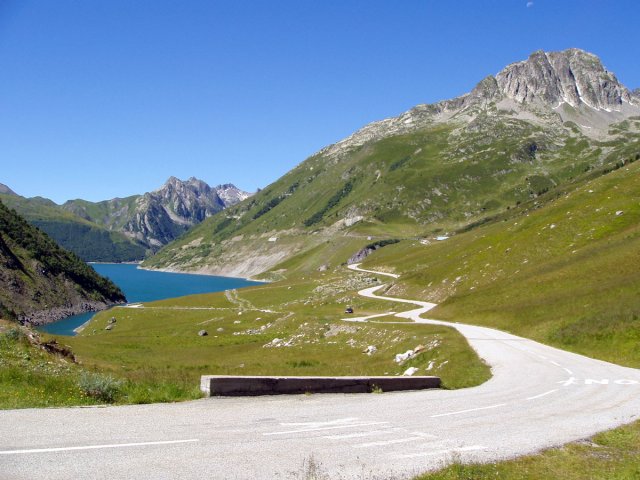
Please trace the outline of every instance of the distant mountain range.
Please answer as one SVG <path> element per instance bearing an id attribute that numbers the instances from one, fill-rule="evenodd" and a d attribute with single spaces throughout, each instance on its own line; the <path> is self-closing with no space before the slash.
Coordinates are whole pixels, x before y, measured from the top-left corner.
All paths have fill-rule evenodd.
<path id="1" fill-rule="evenodd" d="M 98 202 L 91 202 L 83 200 L 71 200 L 61 205 L 40 197 L 26 198 L 17 195 L 8 187 L 0 185 L 0 200 L 26 218 L 31 223 L 47 233 L 61 245 L 80 256 L 84 261 L 131 261 L 140 260 L 181 235 L 189 228 L 216 213 L 247 198 L 250 194 L 230 184 L 212 187 L 194 177 L 184 182 L 172 176 L 160 189 L 148 193 Z"/>
<path id="2" fill-rule="evenodd" d="M 619 167 L 640 154 L 640 91 L 627 89 L 594 55 L 576 48 L 558 52 L 535 51 L 528 59 L 509 65 L 496 75 L 486 76 L 471 92 L 454 99 L 416 107 L 396 117 L 371 123 L 344 139 L 321 150 L 256 195 L 204 221 L 144 263 L 149 267 L 242 276 L 249 276 L 270 270 L 280 272 L 317 262 L 325 262 L 348 238 L 385 237 L 418 237 L 441 234 L 468 227 L 524 202 L 529 202 L 550 191 L 581 180 L 600 170 Z"/>
<path id="3" fill-rule="evenodd" d="M 125 301 L 124 295 L 120 289 L 107 279 L 98 275 L 93 269 L 74 255 L 62 249 L 46 235 L 31 225 L 0 202 L 0 318 L 17 320 L 34 324 L 43 324 L 74 314 L 106 308 L 107 306 Z"/>

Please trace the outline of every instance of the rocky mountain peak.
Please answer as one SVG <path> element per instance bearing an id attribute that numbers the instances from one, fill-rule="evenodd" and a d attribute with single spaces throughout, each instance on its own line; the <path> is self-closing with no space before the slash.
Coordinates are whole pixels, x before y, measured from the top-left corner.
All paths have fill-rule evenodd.
<path id="1" fill-rule="evenodd" d="M 222 200 L 225 203 L 225 207 L 233 205 L 242 201 L 251 196 L 252 194 L 248 192 L 238 189 L 234 184 L 222 184 L 215 187 L 214 188 L 217 194 Z"/>
<path id="2" fill-rule="evenodd" d="M 563 51 L 553 52 L 536 51 L 526 60 L 509 65 L 495 76 L 500 93 L 508 98 L 524 104 L 535 104 L 556 107 L 564 103 L 574 107 L 588 106 L 593 109 L 606 111 L 619 110 L 625 104 L 633 104 L 631 92 L 620 83 L 614 74 L 606 70 L 597 56 L 579 49 L 574 48 Z"/>
<path id="3" fill-rule="evenodd" d="M 205 182 L 194 177 L 190 177 L 187 181 L 183 181 L 175 177 L 171 176 L 160 189 L 150 193 L 150 195 L 156 194 L 160 194 L 164 196 L 181 195 L 189 194 L 199 196 L 203 194 L 206 195 L 210 195 L 212 190 L 210 186 Z"/>
<path id="4" fill-rule="evenodd" d="M 0 194 L 14 195 L 18 195 L 13 191 L 7 186 L 1 183 L 0 184 Z"/>
<path id="5" fill-rule="evenodd" d="M 348 154 L 353 148 L 390 136 L 407 134 L 436 123 L 458 122 L 469 125 L 482 112 L 491 112 L 486 107 L 493 107 L 494 111 L 544 125 L 555 121 L 561 123 L 571 121 L 580 125 L 585 135 L 602 138 L 607 135 L 609 125 L 640 114 L 640 89 L 632 92 L 619 82 L 615 75 L 607 70 L 597 56 L 576 48 L 555 52 L 535 51 L 526 60 L 510 64 L 496 75 L 484 77 L 471 92 L 453 99 L 427 105 L 419 105 L 398 116 L 370 123 L 343 140 L 322 149 L 317 153 L 336 161 Z M 496 118 L 494 113 L 488 113 L 489 117 Z"/>
<path id="6" fill-rule="evenodd" d="M 229 206 L 236 204 L 250 195 L 238 189 L 232 183 L 212 188 L 205 182 L 194 177 L 184 181 L 172 176 L 165 183 L 160 189 L 145 194 L 137 199 L 133 215 L 123 227 L 124 233 L 156 249 L 176 238 L 190 227 L 202 221 Z"/>

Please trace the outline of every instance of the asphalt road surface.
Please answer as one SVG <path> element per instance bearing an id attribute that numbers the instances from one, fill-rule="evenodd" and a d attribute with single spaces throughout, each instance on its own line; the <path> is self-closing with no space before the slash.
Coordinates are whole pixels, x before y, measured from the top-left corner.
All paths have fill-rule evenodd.
<path id="1" fill-rule="evenodd" d="M 333 394 L 240 398 L 213 398 L 183 403 L 134 406 L 16 410 L 0 412 L 0 479 L 264 479 L 313 478 L 378 479 L 407 478 L 453 460 L 486 461 L 504 459 L 577 440 L 637 419 L 640 412 L 640 370 L 626 368 L 566 352 L 493 329 L 421 319 L 419 315 L 434 307 L 431 303 L 403 300 L 415 309 L 396 315 L 419 322 L 449 325 L 459 330 L 483 359 L 492 366 L 493 379 L 478 387 L 453 391 L 438 390 L 373 394 Z M 375 296 L 376 287 L 359 292 L 366 296 Z M 390 299 L 395 311 L 402 308 L 397 299 Z"/>

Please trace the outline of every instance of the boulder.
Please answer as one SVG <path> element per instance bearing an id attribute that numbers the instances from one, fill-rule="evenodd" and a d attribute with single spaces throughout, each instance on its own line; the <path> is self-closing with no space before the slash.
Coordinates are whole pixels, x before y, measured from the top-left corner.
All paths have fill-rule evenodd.
<path id="1" fill-rule="evenodd" d="M 415 353 L 414 350 L 408 350 L 404 353 L 396 354 L 395 357 L 394 361 L 399 364 L 401 364 L 402 363 L 408 359 L 413 357 Z"/>
<path id="2" fill-rule="evenodd" d="M 403 376 L 413 376 L 419 369 L 415 367 L 409 367 L 403 374 Z"/>
<path id="3" fill-rule="evenodd" d="M 370 345 L 371 346 L 367 346 L 367 348 L 362 352 L 370 356 L 377 352 L 377 350 L 376 346 Z"/>

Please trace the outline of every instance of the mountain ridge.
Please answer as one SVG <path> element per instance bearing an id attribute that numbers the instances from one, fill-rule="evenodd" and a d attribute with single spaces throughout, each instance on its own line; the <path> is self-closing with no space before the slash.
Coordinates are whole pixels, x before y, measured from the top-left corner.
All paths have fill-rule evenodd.
<path id="1" fill-rule="evenodd" d="M 6 185 L 0 183 L 0 194 L 11 195 L 18 195 Z"/>
<path id="2" fill-rule="evenodd" d="M 152 192 L 97 202 L 91 202 L 79 199 L 68 201 L 61 205 L 42 197 L 25 198 L 16 194 L 0 193 L 0 199 L 23 216 L 31 223 L 50 235 L 61 245 L 77 254 L 85 261 L 117 262 L 142 260 L 147 253 L 154 251 L 183 233 L 189 228 L 215 213 L 248 197 L 248 193 L 239 189 L 232 184 L 224 184 L 213 187 L 193 177 L 184 182 L 171 176 L 163 186 Z"/>
<path id="3" fill-rule="evenodd" d="M 232 184 L 225 184 L 211 187 L 205 182 L 194 177 L 184 181 L 172 176 L 161 187 L 154 191 L 121 199 L 117 198 L 94 203 L 80 200 L 71 200 L 64 203 L 62 208 L 111 230 L 119 231 L 131 239 L 154 251 L 178 237 L 190 227 L 202 221 L 206 218 L 248 197 L 248 193 L 240 190 Z"/>
<path id="4" fill-rule="evenodd" d="M 303 259 L 305 252 L 320 251 L 339 237 L 363 238 L 361 249 L 369 236 L 420 237 L 459 229 L 540 196 L 566 182 L 574 182 L 599 169 L 615 168 L 639 154 L 640 109 L 629 90 L 607 71 L 596 56 L 575 48 L 559 52 L 534 52 L 525 61 L 512 63 L 495 75 L 486 76 L 468 94 L 429 105 L 418 105 L 396 117 L 369 123 L 346 138 L 318 151 L 253 197 L 210 218 L 143 263 L 146 267 L 246 277 L 270 271 L 284 271 L 292 258 L 299 258 L 298 266 L 312 261 Z"/>
<path id="5" fill-rule="evenodd" d="M 316 154 L 339 155 L 344 149 L 356 147 L 385 135 L 409 133 L 430 124 L 446 122 L 456 117 L 466 114 L 473 118 L 475 112 L 469 110 L 483 103 L 494 101 L 502 102 L 505 109 L 512 107 L 509 102 L 536 107 L 545 106 L 554 107 L 561 122 L 584 118 L 585 112 L 572 112 L 571 109 L 588 108 L 600 112 L 606 125 L 632 115 L 640 115 L 640 89 L 636 89 L 634 93 L 620 83 L 615 76 L 606 70 L 597 56 L 579 49 L 573 48 L 559 52 L 546 52 L 539 50 L 531 54 L 527 60 L 511 63 L 495 75 L 489 75 L 479 82 L 470 92 L 454 98 L 430 104 L 420 104 L 396 116 L 369 123 L 346 138 L 322 149 Z M 580 85 L 605 78 L 612 82 L 595 89 L 583 88 L 588 94 L 587 102 L 581 94 Z M 595 69 L 594 76 L 585 79 L 584 64 L 590 62 Z M 631 111 L 620 112 L 625 102 L 635 108 Z M 594 135 L 593 128 L 583 128 L 583 134 Z M 573 71 L 575 64 L 580 67 L 576 75 Z M 569 105 L 570 109 L 558 109 L 565 104 Z M 584 121 L 594 122 L 593 116 Z"/>

